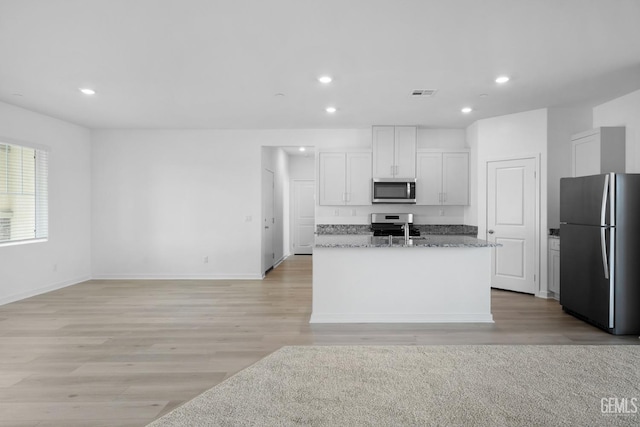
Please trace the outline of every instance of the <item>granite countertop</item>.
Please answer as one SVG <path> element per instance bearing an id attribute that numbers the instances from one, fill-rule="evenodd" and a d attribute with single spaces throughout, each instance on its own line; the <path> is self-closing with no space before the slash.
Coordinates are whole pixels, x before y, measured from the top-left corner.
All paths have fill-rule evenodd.
<path id="1" fill-rule="evenodd" d="M 326 248 L 358 248 L 381 247 L 462 247 L 495 247 L 500 245 L 483 240 L 478 239 L 474 237 L 461 235 L 429 235 L 411 238 L 412 244 L 405 246 L 404 237 L 394 237 L 390 246 L 388 237 L 380 237 L 369 234 L 328 234 L 326 235 L 316 235 L 315 240 L 315 247 Z"/>

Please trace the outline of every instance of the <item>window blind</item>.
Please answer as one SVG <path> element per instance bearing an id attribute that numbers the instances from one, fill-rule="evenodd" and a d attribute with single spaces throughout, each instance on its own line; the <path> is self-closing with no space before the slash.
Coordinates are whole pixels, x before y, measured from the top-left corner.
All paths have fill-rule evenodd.
<path id="1" fill-rule="evenodd" d="M 9 242 L 24 241 L 35 239 L 43 239 L 48 237 L 48 151 L 24 146 L 0 142 L 0 244 Z"/>

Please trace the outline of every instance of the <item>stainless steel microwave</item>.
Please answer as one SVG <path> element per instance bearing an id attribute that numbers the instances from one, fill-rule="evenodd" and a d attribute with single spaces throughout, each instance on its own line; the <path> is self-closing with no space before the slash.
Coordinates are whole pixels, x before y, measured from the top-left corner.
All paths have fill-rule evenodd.
<path id="1" fill-rule="evenodd" d="M 373 188 L 372 195 L 372 203 L 393 203 L 416 204 L 416 179 L 396 178 L 384 178 L 382 179 L 374 178 L 372 184 Z"/>

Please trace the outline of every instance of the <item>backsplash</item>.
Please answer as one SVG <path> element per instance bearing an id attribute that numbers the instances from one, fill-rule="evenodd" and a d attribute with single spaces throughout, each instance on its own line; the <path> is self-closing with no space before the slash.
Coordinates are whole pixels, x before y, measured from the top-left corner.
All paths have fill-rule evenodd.
<path id="1" fill-rule="evenodd" d="M 316 234 L 364 234 L 371 233 L 370 225 L 338 224 L 318 224 L 316 227 Z"/>
<path id="2" fill-rule="evenodd" d="M 415 225 L 419 230 L 421 235 L 458 235 L 477 236 L 478 230 L 478 226 L 462 225 L 421 225 L 417 224 Z M 316 227 L 316 234 L 320 235 L 335 234 L 371 234 L 370 225 L 340 224 L 318 224 Z"/>
<path id="3" fill-rule="evenodd" d="M 421 235 L 460 235 L 477 236 L 478 232 L 478 226 L 462 225 L 415 225 L 419 230 Z"/>

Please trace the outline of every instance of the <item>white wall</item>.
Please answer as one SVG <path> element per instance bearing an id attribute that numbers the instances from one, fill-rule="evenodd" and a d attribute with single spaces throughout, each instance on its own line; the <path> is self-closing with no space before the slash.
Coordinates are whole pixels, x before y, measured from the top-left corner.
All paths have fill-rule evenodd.
<path id="1" fill-rule="evenodd" d="M 307 180 L 315 180 L 315 157 L 312 155 L 309 156 L 289 156 L 289 171 L 290 179 Z"/>
<path id="2" fill-rule="evenodd" d="M 352 130 L 100 130 L 92 132 L 92 256 L 94 278 L 128 277 L 231 278 L 261 278 L 261 194 L 262 146 L 276 146 L 357 147 L 370 146 L 370 129 Z M 205 256 L 209 256 L 209 264 L 202 263 Z"/>
<path id="3" fill-rule="evenodd" d="M 547 281 L 547 170 L 547 109 L 540 109 L 531 111 L 480 120 L 470 127 L 467 131 L 470 145 L 477 158 L 477 165 L 476 184 L 471 186 L 477 189 L 477 212 L 478 238 L 485 238 L 486 232 L 487 193 L 486 189 L 487 161 L 522 156 L 535 156 L 540 158 L 540 164 L 538 185 L 540 190 L 540 217 L 537 244 L 540 262 L 537 286 L 546 285 Z M 469 217 L 473 214 L 472 210 L 468 209 Z"/>
<path id="4" fill-rule="evenodd" d="M 548 108 L 548 148 L 547 201 L 547 220 L 549 228 L 559 228 L 560 181 L 561 177 L 570 177 L 572 173 L 571 166 L 571 135 L 591 129 L 592 125 L 592 108 Z"/>
<path id="5" fill-rule="evenodd" d="M 425 206 L 407 205 L 377 204 L 362 206 L 316 206 L 316 224 L 370 224 L 370 213 L 414 213 L 414 224 L 465 224 L 465 206 Z M 458 149 L 467 148 L 465 130 L 461 129 L 437 129 L 417 128 L 417 149 L 431 149 L 435 148 L 446 149 Z M 369 139 L 363 148 L 371 149 L 370 132 Z"/>
<path id="6" fill-rule="evenodd" d="M 85 128 L 0 102 L 0 139 L 5 138 L 26 143 L 49 147 L 50 151 L 49 186 L 49 238 L 47 242 L 24 244 L 0 247 L 0 304 L 17 300 L 89 279 L 91 274 L 90 255 L 90 151 L 90 132 Z"/>
<path id="7" fill-rule="evenodd" d="M 626 173 L 640 173 L 640 90 L 638 90 L 598 106 L 593 109 L 593 127 L 612 126 L 626 126 Z"/>
<path id="8" fill-rule="evenodd" d="M 466 140 L 465 129 L 443 129 L 417 128 L 417 149 L 433 149 L 437 148 L 448 149 L 458 149 L 468 147 Z"/>

